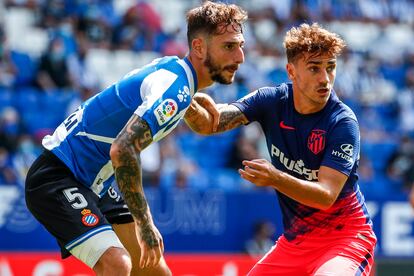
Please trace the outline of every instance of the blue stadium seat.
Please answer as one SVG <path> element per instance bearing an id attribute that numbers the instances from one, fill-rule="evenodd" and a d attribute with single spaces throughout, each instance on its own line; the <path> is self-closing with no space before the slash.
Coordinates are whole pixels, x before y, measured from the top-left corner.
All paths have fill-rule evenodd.
<path id="1" fill-rule="evenodd" d="M 211 187 L 226 191 L 233 191 L 240 190 L 240 187 L 241 179 L 236 169 L 227 169 L 221 168 L 223 169 L 216 169 L 212 171 L 210 171 L 209 176 Z"/>
<path id="2" fill-rule="evenodd" d="M 15 91 L 14 100 L 15 100 L 14 104 L 20 113 L 31 112 L 42 112 L 40 105 L 40 96 L 42 92 L 39 90 L 35 88 L 22 88 Z"/>
<path id="3" fill-rule="evenodd" d="M 0 86 L 0 111 L 4 108 L 9 106 L 13 106 L 13 95 L 11 91 L 5 88 L 1 88 Z"/>
<path id="4" fill-rule="evenodd" d="M 32 85 L 33 82 L 35 78 L 37 71 L 37 67 L 36 63 L 32 60 L 28 54 L 14 51 L 11 51 L 11 57 L 13 61 L 17 68 L 18 73 L 15 81 L 14 86 L 18 88 Z"/>
<path id="5" fill-rule="evenodd" d="M 41 94 L 40 99 L 40 106 L 42 110 L 46 111 L 51 114 L 53 114 L 52 116 L 56 117 L 56 120 L 60 122 L 64 120 L 66 116 L 67 112 L 68 105 L 72 99 L 76 96 L 76 93 L 72 91 L 56 90 L 49 93 L 45 93 Z"/>
<path id="6" fill-rule="evenodd" d="M 390 142 L 374 143 L 366 143 L 362 144 L 361 152 L 367 156 L 371 160 L 375 173 L 380 173 L 385 171 L 388 161 L 391 156 L 397 148 L 397 144 L 391 140 Z"/>

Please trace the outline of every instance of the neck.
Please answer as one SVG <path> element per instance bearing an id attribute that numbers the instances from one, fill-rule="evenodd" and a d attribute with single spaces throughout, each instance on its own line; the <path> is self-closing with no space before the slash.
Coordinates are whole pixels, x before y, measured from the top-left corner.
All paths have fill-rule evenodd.
<path id="1" fill-rule="evenodd" d="M 294 85 L 293 86 L 293 97 L 294 107 L 296 111 L 300 114 L 305 115 L 315 113 L 321 110 L 325 107 L 326 103 L 318 103 L 308 98 L 299 88 Z"/>
<path id="2" fill-rule="evenodd" d="M 204 65 L 202 60 L 195 55 L 191 50 L 188 56 L 188 59 L 191 63 L 197 75 L 198 83 L 198 90 L 201 90 L 213 84 L 213 82 L 210 77 L 208 70 Z"/>

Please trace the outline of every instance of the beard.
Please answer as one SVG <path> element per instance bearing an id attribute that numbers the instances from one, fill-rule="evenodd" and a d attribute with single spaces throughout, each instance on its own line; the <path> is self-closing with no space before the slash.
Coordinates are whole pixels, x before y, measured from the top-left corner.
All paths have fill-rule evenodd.
<path id="1" fill-rule="evenodd" d="M 226 66 L 223 68 L 214 61 L 213 61 L 212 57 L 209 52 L 207 52 L 207 56 L 205 62 L 204 60 L 204 65 L 208 68 L 210 75 L 211 79 L 215 82 L 222 84 L 230 84 L 233 82 L 234 76 L 230 79 L 225 79 L 227 78 L 223 75 L 223 71 L 229 68 L 230 69 L 234 69 L 234 66 L 238 67 L 239 66 L 235 65 Z"/>

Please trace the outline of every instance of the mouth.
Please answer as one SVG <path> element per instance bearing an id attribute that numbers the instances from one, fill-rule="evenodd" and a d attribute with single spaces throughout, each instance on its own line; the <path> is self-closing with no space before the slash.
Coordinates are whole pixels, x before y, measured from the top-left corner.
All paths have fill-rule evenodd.
<path id="1" fill-rule="evenodd" d="M 233 74 L 238 70 L 238 66 L 237 65 L 233 65 L 231 66 L 227 66 L 223 69 Z"/>
<path id="2" fill-rule="evenodd" d="M 316 91 L 320 94 L 326 94 L 330 92 L 330 89 L 328 88 L 320 88 Z"/>

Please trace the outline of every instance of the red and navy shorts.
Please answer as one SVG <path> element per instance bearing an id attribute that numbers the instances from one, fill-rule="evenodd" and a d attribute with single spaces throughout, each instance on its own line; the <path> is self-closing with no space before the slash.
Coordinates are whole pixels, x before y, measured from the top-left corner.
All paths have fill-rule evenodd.
<path id="1" fill-rule="evenodd" d="M 317 276 L 340 275 L 369 275 L 373 265 L 376 240 L 373 235 L 354 234 L 353 237 L 339 238 L 327 243 L 320 239 L 310 242 L 300 243 L 290 242 L 282 235 L 269 252 L 260 260 L 256 264 L 251 270 L 248 275 L 293 275 L 298 276 L 313 275 Z"/>

